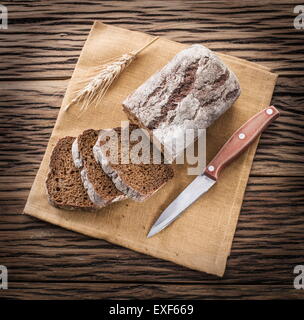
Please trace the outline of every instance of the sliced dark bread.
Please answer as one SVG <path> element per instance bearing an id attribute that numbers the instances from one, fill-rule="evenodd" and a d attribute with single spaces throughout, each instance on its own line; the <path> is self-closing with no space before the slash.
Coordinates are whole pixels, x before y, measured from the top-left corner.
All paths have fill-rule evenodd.
<path id="1" fill-rule="evenodd" d="M 150 150 L 147 155 L 148 159 L 148 163 L 134 163 L 122 164 L 122 158 L 121 139 L 122 129 L 120 128 L 113 129 L 117 134 L 118 140 L 118 145 L 117 162 L 114 163 L 110 155 L 109 149 L 111 149 L 111 139 L 105 138 L 109 134 L 110 130 L 100 130 L 99 136 L 93 150 L 94 150 L 95 159 L 97 159 L 101 165 L 105 173 L 111 178 L 117 189 L 121 191 L 131 199 L 138 201 L 143 201 L 151 196 L 163 186 L 166 182 L 172 178 L 174 174 L 171 165 L 160 163 L 162 164 L 153 164 L 152 157 L 153 159 L 152 144 L 144 133 L 141 138 L 146 138 Z M 130 150 L 140 141 L 130 142 L 127 151 L 128 157 L 130 154 Z M 129 138 L 133 129 L 141 130 L 137 126 L 133 125 L 129 129 Z M 104 147 L 107 142 L 110 146 L 107 151 Z"/>
<path id="2" fill-rule="evenodd" d="M 99 163 L 94 159 L 93 148 L 97 140 L 99 131 L 91 129 L 87 129 L 74 141 L 72 148 L 72 156 L 76 167 L 80 169 L 81 173 L 81 178 L 84 186 L 91 201 L 96 205 L 101 207 L 117 201 L 123 200 L 127 198 L 124 194 L 117 189 L 112 181 L 102 169 Z"/>
<path id="3" fill-rule="evenodd" d="M 72 144 L 75 139 L 74 137 L 66 137 L 61 139 L 60 139 L 54 148 L 51 157 L 50 164 L 50 168 L 46 182 L 46 185 L 49 201 L 53 206 L 60 208 L 71 210 L 79 209 L 88 210 L 93 210 L 98 209 L 90 200 L 84 187 L 83 186 L 79 170 L 75 166 L 73 161 L 71 152 Z"/>

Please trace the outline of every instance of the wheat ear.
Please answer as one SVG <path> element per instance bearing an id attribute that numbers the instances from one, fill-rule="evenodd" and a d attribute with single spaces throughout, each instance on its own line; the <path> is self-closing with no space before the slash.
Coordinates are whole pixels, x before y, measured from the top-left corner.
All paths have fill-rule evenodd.
<path id="1" fill-rule="evenodd" d="M 109 88 L 114 81 L 121 73 L 125 68 L 129 66 L 139 53 L 156 41 L 160 37 L 155 37 L 151 41 L 141 48 L 139 50 L 125 54 L 107 63 L 102 65 L 99 69 L 99 73 L 89 81 L 87 85 L 82 89 L 76 95 L 69 104 L 64 107 L 64 111 L 66 111 L 73 105 L 82 102 L 82 107 L 81 105 L 80 112 L 85 111 L 89 106 L 93 104 L 97 105 L 99 101 L 103 98 Z"/>

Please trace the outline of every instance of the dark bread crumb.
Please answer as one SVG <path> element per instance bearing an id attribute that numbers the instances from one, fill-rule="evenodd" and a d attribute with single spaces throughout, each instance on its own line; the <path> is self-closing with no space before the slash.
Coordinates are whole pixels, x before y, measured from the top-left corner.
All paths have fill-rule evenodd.
<path id="1" fill-rule="evenodd" d="M 95 205 L 90 200 L 82 183 L 79 170 L 75 166 L 72 157 L 71 150 L 72 144 L 75 139 L 74 137 L 66 137 L 61 139 L 60 139 L 54 148 L 51 156 L 50 165 L 50 170 L 47 177 L 46 184 L 49 200 L 51 204 L 59 208 L 72 210 L 77 209 L 92 210 L 96 209 Z"/>
<path id="2" fill-rule="evenodd" d="M 123 197 L 123 193 L 116 189 L 115 185 L 112 181 L 104 172 L 98 162 L 94 159 L 93 148 L 97 140 L 99 131 L 91 129 L 87 129 L 78 138 L 78 149 L 83 161 L 83 165 L 86 169 L 88 178 L 90 182 L 94 187 L 95 192 L 99 195 L 101 199 L 109 203 L 116 200 L 118 196 L 119 197 Z"/>
<path id="3" fill-rule="evenodd" d="M 153 146 L 149 141 L 150 147 L 150 164 L 134 164 L 130 162 L 129 164 L 121 164 L 121 160 L 122 156 L 121 151 L 121 128 L 114 128 L 118 135 L 119 148 L 118 159 L 118 165 L 110 162 L 107 164 L 103 164 L 104 171 L 111 175 L 113 182 L 117 182 L 116 187 L 127 194 L 131 199 L 142 201 L 149 197 L 173 177 L 174 173 L 171 165 L 160 163 L 162 164 L 153 164 Z M 132 130 L 140 128 L 134 124 L 129 127 L 129 135 L 131 135 Z M 130 151 L 137 141 L 133 142 L 130 142 Z M 99 141 L 99 145 L 103 145 L 105 141 Z M 129 193 L 129 188 L 136 192 Z M 102 154 L 103 157 L 107 158 L 107 154 Z M 162 156 L 162 163 L 164 160 Z"/>

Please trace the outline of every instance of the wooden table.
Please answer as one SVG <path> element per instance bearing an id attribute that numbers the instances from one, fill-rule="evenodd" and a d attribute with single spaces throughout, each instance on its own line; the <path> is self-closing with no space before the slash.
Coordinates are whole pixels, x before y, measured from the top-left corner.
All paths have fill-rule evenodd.
<path id="1" fill-rule="evenodd" d="M 9 10 L 9 30 L 0 30 L 0 42 L 1 166 L 0 265 L 8 266 L 9 290 L 0 290 L 0 296 L 25 299 L 40 298 L 193 298 L 197 299 L 214 298 L 257 298 L 261 299 L 278 298 L 304 298 L 304 290 L 295 290 L 293 286 L 293 268 L 299 264 L 304 265 L 304 172 L 303 167 L 304 67 L 303 58 L 304 30 L 296 30 L 293 25 L 294 18 L 293 7 L 300 2 L 270 1 L 218 1 L 214 2 L 180 1 L 57 1 L 1 1 Z M 147 256 L 98 240 L 74 233 L 21 214 L 52 130 L 64 92 L 92 23 L 96 19 L 111 24 L 160 36 L 186 43 L 202 43 L 214 50 L 250 60 L 271 68 L 280 74 L 272 101 L 281 111 L 282 116 L 263 133 L 252 168 L 234 241 L 225 276 L 221 278 L 190 270 L 174 264 Z"/>

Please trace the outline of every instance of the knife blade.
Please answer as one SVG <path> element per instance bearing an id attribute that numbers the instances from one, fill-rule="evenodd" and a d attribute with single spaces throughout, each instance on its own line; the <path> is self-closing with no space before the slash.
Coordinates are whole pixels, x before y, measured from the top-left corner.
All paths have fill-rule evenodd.
<path id="1" fill-rule="evenodd" d="M 245 150 L 246 150 L 266 127 L 279 116 L 279 111 L 274 106 L 270 106 L 255 115 L 236 131 L 224 145 L 213 159 L 207 166 L 202 174 L 196 177 L 182 192 L 163 212 L 152 226 L 147 236 L 149 238 L 155 235 L 170 225 L 175 220 L 194 202 L 211 188 L 217 181 L 220 173 L 223 168 L 235 159 Z"/>

